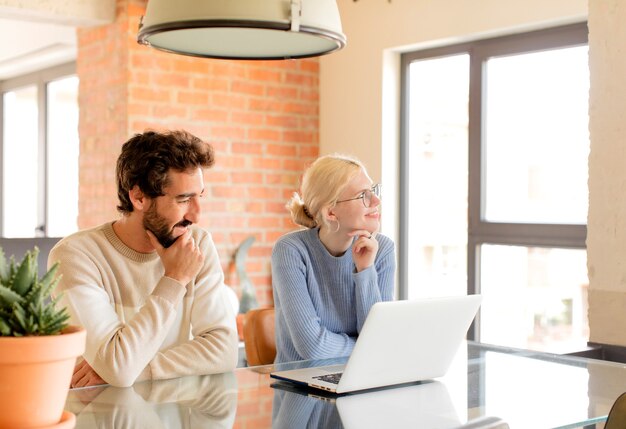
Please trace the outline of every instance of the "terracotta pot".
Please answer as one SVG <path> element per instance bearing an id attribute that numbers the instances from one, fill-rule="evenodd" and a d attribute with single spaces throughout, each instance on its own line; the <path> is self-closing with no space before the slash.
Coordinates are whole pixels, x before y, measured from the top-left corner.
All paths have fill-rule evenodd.
<path id="1" fill-rule="evenodd" d="M 70 326 L 62 334 L 50 336 L 0 337 L 0 429 L 9 428 L 35 428 L 57 425 L 61 420 L 73 370 L 76 360 L 85 350 L 86 331 L 82 327 Z"/>

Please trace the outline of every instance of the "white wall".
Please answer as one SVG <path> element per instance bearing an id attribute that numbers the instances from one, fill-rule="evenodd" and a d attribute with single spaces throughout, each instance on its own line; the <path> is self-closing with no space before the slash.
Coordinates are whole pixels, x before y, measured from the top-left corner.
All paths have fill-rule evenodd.
<path id="1" fill-rule="evenodd" d="M 591 144 L 589 163 L 589 208 L 587 242 L 588 272 L 590 281 L 588 302 L 589 306 L 590 341 L 626 346 L 626 136 L 626 18 L 626 2 L 622 0 L 590 1 L 589 22 L 590 102 L 590 120 L 589 125 Z"/>

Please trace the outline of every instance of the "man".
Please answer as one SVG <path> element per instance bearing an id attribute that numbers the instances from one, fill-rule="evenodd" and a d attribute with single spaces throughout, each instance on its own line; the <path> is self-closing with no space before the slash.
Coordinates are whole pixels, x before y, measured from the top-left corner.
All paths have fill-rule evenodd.
<path id="1" fill-rule="evenodd" d="M 72 323 L 85 327 L 87 334 L 86 351 L 74 370 L 72 388 L 107 383 L 116 386 L 130 386 L 136 381 L 148 379 L 163 379 L 195 374 L 219 373 L 232 370 L 237 363 L 237 337 L 234 311 L 227 297 L 219 258 L 210 234 L 195 226 L 201 213 L 200 200 L 204 194 L 203 169 L 211 167 L 214 162 L 212 146 L 183 130 L 165 133 L 149 132 L 135 135 L 123 145 L 116 168 L 120 219 L 88 230 L 78 232 L 63 239 L 50 252 L 48 266 L 60 261 L 59 271 L 62 276 L 56 291 L 62 294 L 60 304 L 68 307 Z"/>

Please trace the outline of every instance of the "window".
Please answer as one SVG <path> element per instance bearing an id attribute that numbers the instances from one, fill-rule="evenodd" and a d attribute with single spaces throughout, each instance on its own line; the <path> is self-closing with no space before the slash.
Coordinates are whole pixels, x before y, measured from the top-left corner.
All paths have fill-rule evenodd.
<path id="1" fill-rule="evenodd" d="M 399 258 L 400 297 L 408 298 L 474 293 L 483 294 L 483 304 L 471 337 L 484 342 L 517 347 L 553 351 L 571 351 L 586 346 L 588 335 L 586 297 L 588 282 L 586 267 L 587 159 L 589 154 L 588 117 L 589 74 L 587 60 L 587 29 L 585 23 L 563 27 L 404 54 L 402 59 L 403 81 L 403 139 L 401 149 L 401 200 Z"/>
<path id="2" fill-rule="evenodd" d="M 0 137 L 0 180 L 2 192 L 0 200 L 0 236 L 8 238 L 61 237 L 77 230 L 78 199 L 78 78 L 74 75 L 75 65 L 71 64 L 0 82 L 2 122 Z"/>

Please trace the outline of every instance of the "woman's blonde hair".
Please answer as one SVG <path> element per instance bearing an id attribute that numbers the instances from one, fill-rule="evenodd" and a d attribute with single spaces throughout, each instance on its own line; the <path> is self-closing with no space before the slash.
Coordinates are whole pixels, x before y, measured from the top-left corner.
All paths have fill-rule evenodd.
<path id="1" fill-rule="evenodd" d="M 300 195 L 296 192 L 286 206 L 290 212 L 293 220 L 296 224 L 311 228 L 327 223 L 322 213 L 322 209 L 329 205 L 333 206 L 347 185 L 361 171 L 365 171 L 363 164 L 355 158 L 340 154 L 331 154 L 319 158 L 310 165 L 303 175 Z"/>

